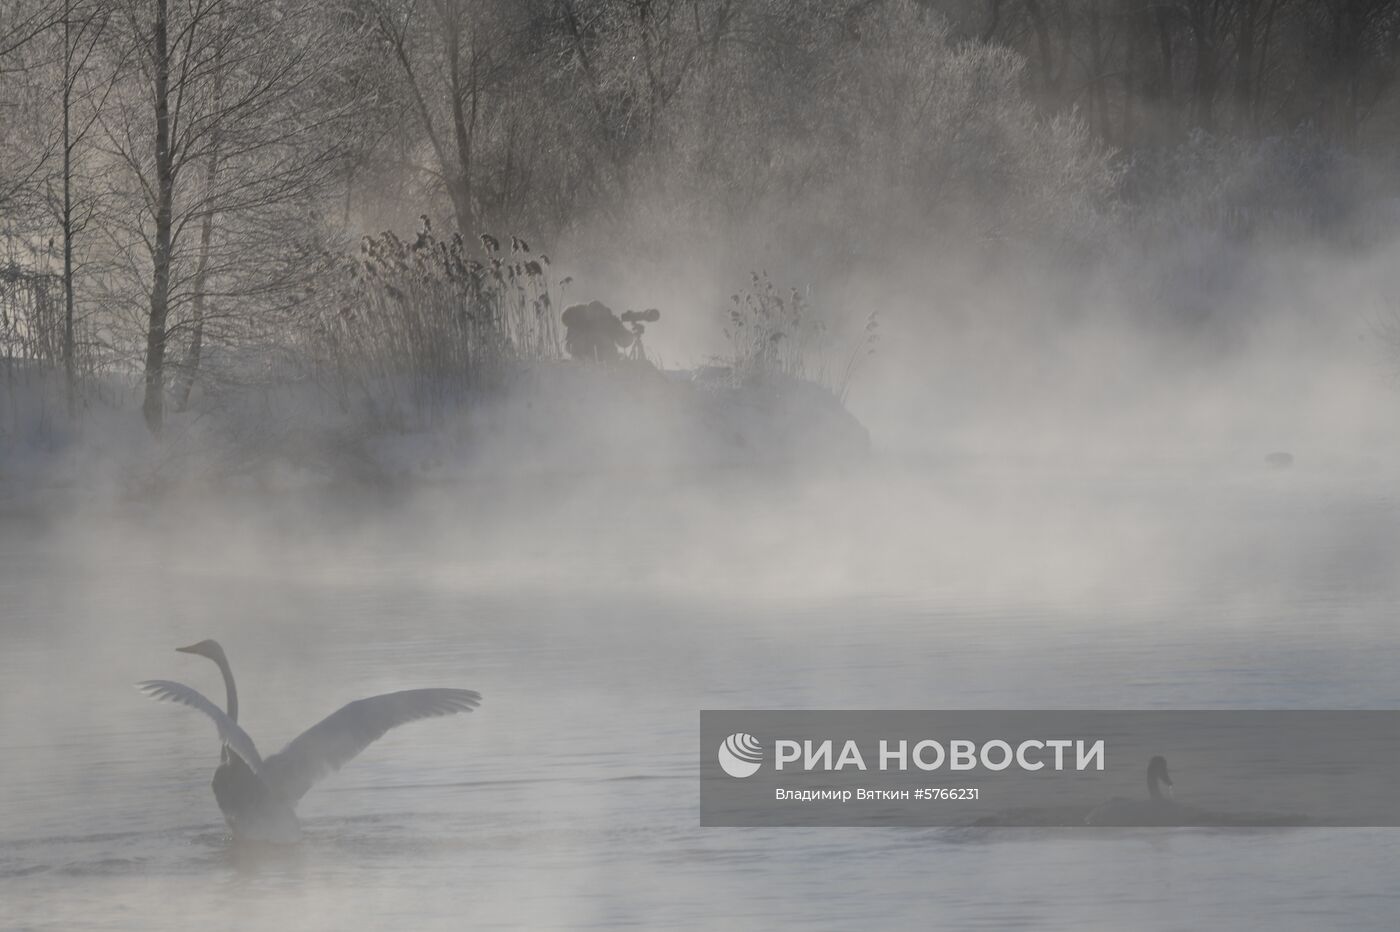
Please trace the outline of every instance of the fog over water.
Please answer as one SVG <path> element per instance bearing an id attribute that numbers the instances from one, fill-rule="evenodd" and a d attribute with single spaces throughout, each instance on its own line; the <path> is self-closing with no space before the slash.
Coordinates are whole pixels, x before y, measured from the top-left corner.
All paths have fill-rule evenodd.
<path id="1" fill-rule="evenodd" d="M 357 927 L 701 927 L 990 925 L 995 927 L 1174 928 L 1187 925 L 1380 928 L 1396 908 L 1388 832 L 1380 830 L 700 830 L 695 731 L 699 708 L 1351 708 L 1391 708 L 1400 637 L 1394 628 L 1397 498 L 1391 484 L 1360 470 L 1270 472 L 1259 463 L 1094 472 L 1084 469 L 876 463 L 855 471 L 781 480 L 738 470 L 701 480 L 565 481 L 546 495 L 482 495 L 470 487 L 430 488 L 386 499 L 304 495 L 6 521 L 0 575 L 5 607 L 1 878 L 6 924 L 22 928 Z M 170 677 L 220 697 L 214 665 L 170 649 L 212 634 L 223 641 L 240 682 L 244 724 L 267 752 L 349 698 L 411 686 L 464 685 L 486 696 L 477 713 L 406 726 L 388 735 L 303 800 L 306 840 L 284 852 L 230 845 L 207 785 L 218 751 L 209 722 L 185 710 L 152 704 L 130 687 L 138 679 Z M 1175 771 L 1178 799 L 1191 799 L 1191 773 Z"/>

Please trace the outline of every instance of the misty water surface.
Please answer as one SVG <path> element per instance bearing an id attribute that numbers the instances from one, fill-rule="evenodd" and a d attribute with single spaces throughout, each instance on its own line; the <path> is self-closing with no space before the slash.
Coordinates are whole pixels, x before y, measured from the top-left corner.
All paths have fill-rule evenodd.
<path id="1" fill-rule="evenodd" d="M 646 479 L 626 488 L 559 479 L 520 492 L 453 486 L 392 498 L 144 505 L 63 519 L 5 518 L 0 534 L 0 927 L 25 929 L 726 927 L 1251 928 L 1391 928 L 1400 903 L 1394 882 L 1394 833 L 1383 830 L 703 830 L 698 827 L 697 728 L 700 708 L 1395 707 L 1400 500 L 1390 485 L 1355 472 L 1271 472 L 1252 460 L 1219 466 L 1091 473 L 919 467 L 789 482 L 735 474 L 697 486 Z M 415 686 L 465 686 L 486 696 L 477 713 L 404 726 L 314 789 L 300 806 L 308 838 L 285 852 L 231 847 L 208 785 L 219 752 L 212 727 L 192 710 L 152 703 L 131 687 L 142 678 L 175 678 L 223 701 L 215 666 L 172 649 L 211 635 L 223 641 L 239 680 L 243 722 L 266 754 L 350 698 Z M 1178 799 L 1190 800 L 1192 774 L 1176 771 Z"/>

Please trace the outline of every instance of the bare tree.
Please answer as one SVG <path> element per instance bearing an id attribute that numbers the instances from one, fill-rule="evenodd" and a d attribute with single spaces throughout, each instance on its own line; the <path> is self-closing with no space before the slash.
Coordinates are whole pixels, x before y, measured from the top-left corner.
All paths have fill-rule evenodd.
<path id="1" fill-rule="evenodd" d="M 99 47 L 109 20 L 109 9 L 102 3 L 63 0 L 61 25 L 62 47 L 61 91 L 62 161 L 60 176 L 61 198 L 48 198 L 58 217 L 62 233 L 64 309 L 62 350 L 67 404 L 70 418 L 76 414 L 77 382 L 75 332 L 75 276 L 74 251 L 76 239 L 91 217 L 91 209 L 79 216 L 75 188 L 78 182 L 76 164 L 79 147 L 84 144 L 114 85 L 121 64 L 107 68 L 103 77 L 94 78 L 89 68 Z"/>
<path id="2" fill-rule="evenodd" d="M 0 211 L 10 212 L 17 209 L 16 201 L 24 197 L 47 168 L 54 153 L 51 144 L 35 148 L 27 144 L 33 139 L 10 129 L 30 123 L 38 114 L 38 103 L 43 94 L 44 52 L 35 50 L 36 41 L 50 32 L 61 17 L 62 9 L 54 0 L 39 0 L 33 3 L 16 2 L 0 3 L 0 124 L 8 130 L 0 135 Z"/>
<path id="3" fill-rule="evenodd" d="M 408 101 L 432 152 L 435 172 L 452 203 L 458 231 L 470 239 L 481 231 L 481 148 L 486 125 L 506 103 L 498 94 L 509 62 L 510 20 L 502 12 L 506 7 L 467 0 L 373 0 L 371 24 L 397 66 Z"/>
<path id="4" fill-rule="evenodd" d="M 138 221 L 112 240 L 117 251 L 128 256 L 122 265 L 146 295 L 143 414 L 151 431 L 158 434 L 164 419 L 171 340 L 188 336 L 179 402 L 184 403 L 209 335 L 210 307 L 218 280 L 226 297 L 239 298 L 251 306 L 271 292 L 289 287 L 291 278 L 280 260 L 293 255 L 298 226 L 288 210 L 308 218 L 338 154 L 337 129 L 350 112 L 345 102 L 325 97 L 322 82 L 336 46 L 320 5 L 307 0 L 260 3 L 250 0 L 155 0 L 149 16 L 132 1 L 125 9 L 128 31 L 140 51 L 119 104 L 104 116 L 109 152 L 120 164 Z M 242 235 L 219 237 L 221 228 L 241 227 Z M 183 244 L 197 230 L 197 245 L 191 250 Z M 133 246 L 146 256 L 143 263 L 130 253 Z"/>

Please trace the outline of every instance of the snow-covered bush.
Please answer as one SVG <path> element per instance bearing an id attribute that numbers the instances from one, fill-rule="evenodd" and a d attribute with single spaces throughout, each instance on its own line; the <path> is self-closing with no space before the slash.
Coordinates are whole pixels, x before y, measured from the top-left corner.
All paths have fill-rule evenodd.
<path id="1" fill-rule="evenodd" d="M 1046 115 L 1023 90 L 1024 58 L 1006 48 L 954 39 L 943 17 L 914 0 L 893 0 L 855 10 L 815 4 L 784 20 L 785 42 L 756 48 L 737 42 L 714 50 L 726 62 L 681 88 L 662 120 L 656 158 L 637 167 L 636 198 L 616 211 L 621 235 L 635 239 L 641 248 L 671 238 L 694 237 L 697 226 L 707 222 L 720 231 L 748 230 L 759 245 L 822 261 L 886 254 L 893 248 L 924 248 L 1030 238 L 1059 245 L 1098 239 L 1112 215 L 1119 177 L 1110 154 L 1075 114 Z"/>
<path id="2" fill-rule="evenodd" d="M 1368 200 L 1365 173 L 1358 159 L 1312 132 L 1301 130 L 1292 134 L 1254 139 L 1215 136 L 1197 131 L 1179 146 L 1135 152 L 1128 160 L 1123 189 L 1139 232 L 1149 235 L 1213 232 L 1244 239 L 1264 232 L 1274 237 L 1316 236 L 1332 233 L 1354 221 Z"/>

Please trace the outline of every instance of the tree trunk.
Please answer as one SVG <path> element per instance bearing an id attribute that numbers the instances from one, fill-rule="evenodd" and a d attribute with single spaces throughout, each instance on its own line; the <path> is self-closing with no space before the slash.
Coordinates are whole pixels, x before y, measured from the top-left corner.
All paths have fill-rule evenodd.
<path id="1" fill-rule="evenodd" d="M 448 183 L 460 234 L 469 241 L 479 233 L 473 195 L 473 159 L 479 100 L 479 81 L 478 56 L 474 47 L 466 76 L 462 74 L 462 25 L 459 11 L 454 8 L 443 22 L 449 71 L 449 84 L 453 138 L 456 151 L 457 173 Z M 470 104 L 466 105 L 463 98 L 470 94 Z"/>
<path id="2" fill-rule="evenodd" d="M 145 392 L 143 414 L 148 428 L 158 437 L 163 427 L 164 405 L 164 371 L 170 286 L 173 195 L 174 182 L 169 119 L 168 0 L 155 0 L 154 51 L 154 99 L 156 122 L 156 163 L 157 185 L 154 209 L 156 227 L 145 367 Z"/>
<path id="3" fill-rule="evenodd" d="M 1192 119 L 1195 126 L 1208 132 L 1215 131 L 1214 106 L 1218 80 L 1217 13 L 1207 0 L 1196 0 L 1190 7 L 1189 24 L 1194 46 L 1194 69 L 1192 83 Z"/>
<path id="4" fill-rule="evenodd" d="M 1265 84 L 1266 71 L 1275 15 L 1281 0 L 1268 0 L 1266 11 L 1261 32 L 1255 77 L 1252 83 L 1253 93 L 1251 104 L 1251 112 L 1255 114 L 1256 126 L 1260 115 L 1262 98 L 1262 90 Z"/>
<path id="5" fill-rule="evenodd" d="M 177 411 L 186 411 L 201 360 L 204 328 L 205 291 L 210 250 L 213 235 L 214 217 L 212 211 L 205 215 L 201 225 L 200 250 L 193 285 L 192 312 L 193 322 L 192 335 L 180 375 L 181 384 L 178 393 Z M 212 155 L 207 178 L 212 186 L 215 173 L 215 162 Z"/>
<path id="6" fill-rule="evenodd" d="M 1236 114 L 1236 131 L 1252 136 L 1255 125 L 1253 82 L 1255 63 L 1256 34 L 1259 4 L 1258 0 L 1244 0 L 1240 8 L 1240 22 L 1237 32 L 1234 91 Z"/>
<path id="7" fill-rule="evenodd" d="M 1162 68 L 1159 88 L 1162 101 L 1169 104 L 1174 97 L 1174 52 L 1169 11 L 1164 7 L 1160 6 L 1155 8 L 1157 34 Z"/>
<path id="8" fill-rule="evenodd" d="M 1025 0 L 1025 8 L 1031 20 L 1036 39 L 1042 74 L 1043 89 L 1048 95 L 1055 89 L 1057 82 L 1054 74 L 1053 57 L 1049 28 L 1044 13 L 1037 0 Z"/>
<path id="9" fill-rule="evenodd" d="M 1101 12 L 1097 0 L 1091 0 L 1086 11 L 1090 56 L 1089 73 L 1089 107 L 1092 125 L 1096 122 L 1101 139 L 1112 140 L 1112 131 L 1107 98 L 1106 83 L 1108 79 L 1102 32 Z"/>
<path id="10" fill-rule="evenodd" d="M 1134 142 L 1133 108 L 1135 95 L 1141 92 L 1138 77 L 1138 70 L 1141 61 L 1139 37 L 1141 24 L 1138 15 L 1126 13 L 1123 20 L 1126 33 L 1126 51 L 1122 81 L 1123 91 L 1120 136 L 1120 146 L 1131 147 Z"/>
<path id="11" fill-rule="evenodd" d="M 64 60 L 62 109 L 63 131 L 63 158 L 62 177 L 63 193 L 62 226 L 64 260 L 63 277 L 65 308 L 62 354 L 64 365 L 67 408 L 70 419 L 76 415 L 76 383 L 74 317 L 73 238 L 71 190 L 72 182 L 71 102 L 73 81 L 72 70 L 73 51 L 71 41 L 71 0 L 65 0 L 63 23 Z"/>
<path id="12" fill-rule="evenodd" d="M 204 183 L 204 213 L 201 223 L 199 249 L 193 283 L 192 310 L 193 327 L 191 339 L 180 374 L 180 386 L 177 392 L 177 410 L 183 412 L 187 408 L 202 356 L 207 279 L 215 222 L 215 211 L 213 207 L 213 194 L 217 180 L 221 137 L 220 127 L 216 124 L 211 130 L 210 147 Z M 217 114 L 221 112 L 223 97 L 222 44 L 215 51 L 212 99 L 212 111 Z"/>

